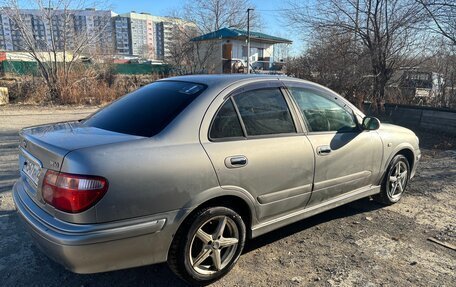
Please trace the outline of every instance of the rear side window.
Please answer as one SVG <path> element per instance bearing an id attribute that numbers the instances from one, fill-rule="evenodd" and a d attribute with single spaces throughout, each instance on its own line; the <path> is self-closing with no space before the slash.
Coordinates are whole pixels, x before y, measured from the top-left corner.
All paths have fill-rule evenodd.
<path id="1" fill-rule="evenodd" d="M 161 131 L 183 110 L 198 96 L 204 91 L 205 86 L 199 84 L 183 82 L 164 81 L 160 81 L 148 85 L 129 94 L 116 101 L 98 112 L 86 120 L 83 125 L 121 133 L 149 137 L 155 135 Z"/>
<path id="2" fill-rule="evenodd" d="M 243 132 L 237 114 L 235 110 L 231 99 L 228 99 L 223 105 L 218 112 L 213 121 L 210 132 L 210 139 L 232 138 L 243 137 Z"/>
<path id="3" fill-rule="evenodd" d="M 296 131 L 289 108 L 280 90 L 278 89 L 261 89 L 247 92 L 234 96 L 234 100 L 246 129 L 247 135 L 250 136 L 269 135 L 274 134 L 295 133 Z"/>

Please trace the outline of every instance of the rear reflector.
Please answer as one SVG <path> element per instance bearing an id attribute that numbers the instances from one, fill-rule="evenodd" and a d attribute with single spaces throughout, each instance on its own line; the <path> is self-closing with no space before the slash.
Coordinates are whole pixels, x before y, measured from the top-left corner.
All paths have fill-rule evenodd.
<path id="1" fill-rule="evenodd" d="M 77 213 L 86 210 L 94 205 L 103 197 L 107 190 L 108 186 L 107 180 L 101 177 L 94 176 L 78 175 L 55 172 L 57 171 L 48 170 L 45 175 L 42 188 L 42 196 L 45 202 L 59 210 L 71 213 Z"/>

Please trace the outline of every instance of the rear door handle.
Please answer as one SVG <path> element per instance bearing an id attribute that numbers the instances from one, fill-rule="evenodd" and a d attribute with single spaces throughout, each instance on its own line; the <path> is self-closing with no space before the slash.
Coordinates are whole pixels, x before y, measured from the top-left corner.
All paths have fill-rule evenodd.
<path id="1" fill-rule="evenodd" d="M 225 162 L 226 167 L 231 168 L 237 168 L 245 166 L 248 162 L 246 157 L 242 155 L 239 155 L 235 156 L 226 157 Z"/>
<path id="2" fill-rule="evenodd" d="M 328 146 L 324 145 L 326 146 L 321 146 L 317 147 L 317 154 L 319 155 L 323 155 L 321 156 L 327 155 L 331 153 L 331 149 L 330 146 Z"/>

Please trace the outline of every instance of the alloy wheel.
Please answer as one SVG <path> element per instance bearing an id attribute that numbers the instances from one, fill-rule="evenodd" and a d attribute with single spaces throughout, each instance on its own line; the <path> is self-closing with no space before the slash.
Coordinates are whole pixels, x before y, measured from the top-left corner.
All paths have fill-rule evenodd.
<path id="1" fill-rule="evenodd" d="M 227 216 L 221 215 L 212 218 L 204 222 L 197 230 L 192 239 L 189 250 L 189 254 L 190 264 L 195 271 L 203 275 L 213 274 L 225 268 L 232 260 L 236 253 L 238 243 L 240 234 L 239 230 L 234 220 Z"/>
<path id="2" fill-rule="evenodd" d="M 404 191 L 407 183 L 408 177 L 408 169 L 406 164 L 402 161 L 398 161 L 393 168 L 391 173 L 389 177 L 389 184 L 388 195 L 391 199 L 395 199 L 401 196 L 401 195 Z"/>

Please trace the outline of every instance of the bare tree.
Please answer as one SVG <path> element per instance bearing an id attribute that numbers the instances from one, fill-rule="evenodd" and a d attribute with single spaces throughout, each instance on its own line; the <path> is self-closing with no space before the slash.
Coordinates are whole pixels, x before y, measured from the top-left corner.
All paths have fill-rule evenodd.
<path id="1" fill-rule="evenodd" d="M 438 86 L 439 89 L 435 95 L 433 105 L 441 107 L 456 108 L 456 48 L 454 45 L 450 45 L 442 39 L 439 45 L 435 45 L 437 46 L 435 55 L 427 56 L 424 65 L 427 69 L 437 73 L 443 80 Z"/>
<path id="2" fill-rule="evenodd" d="M 155 58 L 155 48 L 150 46 L 151 45 L 145 44 L 139 48 L 139 54 L 142 59 L 151 59 Z"/>
<path id="3" fill-rule="evenodd" d="M 81 0 L 34 0 L 33 4 L 38 12 L 34 14 L 20 8 L 20 0 L 7 0 L 3 2 L 2 14 L 7 16 L 11 24 L 12 32 L 16 33 L 18 41 L 9 44 L 16 44 L 15 50 L 19 49 L 28 53 L 38 65 L 38 69 L 48 87 L 51 100 L 58 100 L 74 82 L 71 78 L 72 71 L 83 56 L 88 56 L 94 53 L 107 52 L 112 52 L 111 42 L 108 40 L 106 28 L 110 23 L 110 15 L 101 16 L 90 29 L 83 24 L 81 29 L 76 28 L 74 11 L 83 9 L 87 3 Z"/>
<path id="4" fill-rule="evenodd" d="M 254 8 L 254 5 L 248 0 L 195 0 L 186 2 L 184 18 L 193 22 L 196 24 L 202 33 L 209 33 L 224 28 L 229 28 L 246 29 L 247 25 L 247 14 L 246 12 L 248 8 Z M 258 29 L 260 24 L 258 15 L 253 11 L 250 16 L 250 26 Z"/>
<path id="5" fill-rule="evenodd" d="M 174 71 L 179 74 L 186 74 L 193 73 L 197 62 L 194 53 L 194 45 L 191 39 L 197 36 L 196 27 L 187 25 L 176 25 L 175 23 L 172 33 L 172 41 L 169 46 L 169 57 L 165 60 L 174 67 Z"/>
<path id="6" fill-rule="evenodd" d="M 217 42 L 213 41 L 192 41 L 192 39 L 199 35 L 197 28 L 194 26 L 188 25 L 190 26 L 178 26 L 173 29 L 173 39 L 169 46 L 169 57 L 165 59 L 167 63 L 172 65 L 175 73 L 179 74 L 212 73 L 212 68 L 208 66 L 211 58 L 217 56 L 216 50 L 217 46 Z"/>
<path id="7" fill-rule="evenodd" d="M 369 73 L 369 55 L 366 49 L 356 47 L 353 42 L 353 37 L 345 34 L 339 34 L 336 29 L 328 31 L 314 31 L 312 39 L 313 39 L 305 53 L 301 56 L 290 60 L 287 66 L 287 73 L 300 78 L 311 80 L 324 85 L 338 92 L 351 101 L 357 104 L 361 103 L 365 96 L 370 90 L 370 79 L 363 76 Z"/>
<path id="8" fill-rule="evenodd" d="M 169 16 L 174 19 L 174 23 L 172 26 L 172 40 L 169 44 L 169 54 L 165 61 L 173 67 L 175 73 L 182 74 L 203 73 L 207 72 L 206 65 L 208 60 L 213 52 L 214 45 L 209 45 L 209 49 L 206 47 L 202 48 L 201 43 L 192 41 L 192 39 L 202 34 L 201 31 L 194 21 L 193 22 L 187 19 L 181 9 L 173 9 L 167 12 Z"/>
<path id="9" fill-rule="evenodd" d="M 424 21 L 423 10 L 412 0 L 327 0 L 322 2 L 314 9 L 304 6 L 299 2 L 289 2 L 290 9 L 286 11 L 291 23 L 299 25 L 305 29 L 316 31 L 333 30 L 342 35 L 347 35 L 352 37 L 360 49 L 366 49 L 369 54 L 371 75 L 373 82 L 373 95 L 378 107 L 382 108 L 385 95 L 385 88 L 394 71 L 401 66 L 405 65 L 407 60 L 419 54 L 419 48 L 422 43 L 422 39 L 418 29 Z"/>
<path id="10" fill-rule="evenodd" d="M 415 1 L 423 7 L 431 19 L 435 26 L 429 27 L 434 31 L 440 34 L 451 41 L 453 45 L 456 45 L 456 2 L 453 0 L 417 0 Z"/>

